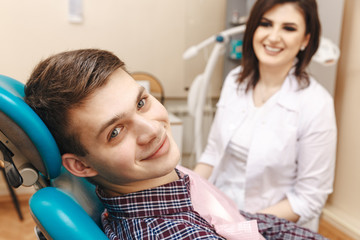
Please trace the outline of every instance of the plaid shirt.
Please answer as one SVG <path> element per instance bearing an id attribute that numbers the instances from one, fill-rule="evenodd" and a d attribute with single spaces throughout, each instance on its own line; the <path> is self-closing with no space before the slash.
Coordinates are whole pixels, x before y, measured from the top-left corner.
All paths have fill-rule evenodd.
<path id="1" fill-rule="evenodd" d="M 239 212 L 247 219 L 250 220 L 257 220 L 259 232 L 268 240 L 285 240 L 283 239 L 290 240 L 328 240 L 325 237 L 306 228 L 300 227 L 296 223 L 288 221 L 284 219 L 278 218 L 274 216 L 269 214 L 265 214 L 257 213 L 253 214 L 242 211 Z"/>
<path id="2" fill-rule="evenodd" d="M 176 181 L 154 188 L 124 195 L 116 197 L 106 197 L 106 194 L 99 188 L 97 188 L 97 194 L 107 210 L 102 215 L 102 221 L 105 232 L 109 239 L 145 239 L 143 240 L 158 239 L 224 239 L 216 233 L 213 227 L 194 210 L 191 202 L 190 191 L 190 180 L 188 175 L 185 176 Z"/>
<path id="3" fill-rule="evenodd" d="M 225 239 L 216 233 L 213 227 L 194 210 L 190 196 L 190 180 L 188 175 L 181 176 L 180 172 L 176 170 L 180 178 L 179 180 L 154 188 L 116 197 L 106 197 L 106 194 L 98 187 L 96 192 L 107 210 L 102 215 L 102 222 L 105 232 L 109 239 L 115 240 L 120 239 L 134 240 L 135 239 L 143 239 L 147 240 L 154 239 L 179 239 L 183 240 L 194 239 Z M 300 227 L 294 223 L 268 214 L 253 214 L 241 211 L 238 213 L 241 214 L 248 220 L 257 220 L 259 232 L 268 240 L 281 240 L 285 239 L 290 240 L 325 240 L 326 238 L 305 228 Z"/>

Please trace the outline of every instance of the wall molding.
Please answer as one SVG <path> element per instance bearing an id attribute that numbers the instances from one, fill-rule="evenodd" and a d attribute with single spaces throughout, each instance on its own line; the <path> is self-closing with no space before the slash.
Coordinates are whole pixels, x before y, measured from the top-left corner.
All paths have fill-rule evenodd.
<path id="1" fill-rule="evenodd" d="M 323 210 L 322 214 L 322 218 L 324 219 L 344 233 L 355 239 L 360 240 L 360 228 L 357 226 L 360 226 L 360 219 L 356 219 L 340 209 L 337 208 L 333 206 L 327 205 Z"/>

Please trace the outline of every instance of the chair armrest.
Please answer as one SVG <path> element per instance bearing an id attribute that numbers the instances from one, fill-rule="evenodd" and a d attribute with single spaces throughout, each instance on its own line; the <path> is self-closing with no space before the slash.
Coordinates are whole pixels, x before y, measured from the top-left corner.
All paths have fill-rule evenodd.
<path id="1" fill-rule="evenodd" d="M 41 189 L 34 194 L 29 201 L 31 213 L 34 219 L 47 238 L 63 240 L 74 239 L 93 239 L 95 240 L 108 239 L 101 229 L 99 227 L 93 220 L 82 208 L 75 200 L 63 191 L 53 187 L 47 187 L 42 189 Z"/>

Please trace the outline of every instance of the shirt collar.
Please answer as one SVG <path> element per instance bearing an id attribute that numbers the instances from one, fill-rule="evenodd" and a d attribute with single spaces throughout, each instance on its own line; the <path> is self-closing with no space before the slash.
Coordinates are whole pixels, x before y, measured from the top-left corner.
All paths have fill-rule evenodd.
<path id="1" fill-rule="evenodd" d="M 295 67 L 293 67 L 289 72 L 280 90 L 279 95 L 279 99 L 278 97 L 277 103 L 283 107 L 289 109 L 287 110 L 297 111 L 298 107 L 299 107 L 298 98 L 297 96 L 299 91 L 300 91 L 300 87 L 297 79 L 294 73 L 295 73 Z"/>
<path id="2" fill-rule="evenodd" d="M 297 92 L 301 89 L 298 87 L 300 87 L 296 77 L 294 73 L 295 73 L 295 64 L 289 71 L 279 91 L 279 95 L 276 101 L 274 101 L 274 104 L 278 104 L 283 107 L 289 110 L 293 111 L 297 111 L 299 104 L 297 99 Z M 245 83 L 238 85 L 238 94 L 251 95 L 252 95 L 252 90 L 246 91 L 247 82 L 243 82 Z M 239 107 L 235 109 L 247 108 L 247 106 L 248 102 L 244 101 L 237 103 Z M 294 65 L 296 62 L 295 60 Z"/>
<path id="3" fill-rule="evenodd" d="M 175 169 L 179 177 L 178 180 L 154 188 L 119 196 L 115 197 L 108 197 L 100 187 L 97 187 L 96 192 L 101 201 L 102 201 L 110 216 L 117 218 L 122 218 L 126 217 L 133 218 L 160 216 L 182 212 L 193 211 L 193 207 L 191 202 L 190 189 L 190 181 L 189 176 L 182 173 L 179 170 Z"/>

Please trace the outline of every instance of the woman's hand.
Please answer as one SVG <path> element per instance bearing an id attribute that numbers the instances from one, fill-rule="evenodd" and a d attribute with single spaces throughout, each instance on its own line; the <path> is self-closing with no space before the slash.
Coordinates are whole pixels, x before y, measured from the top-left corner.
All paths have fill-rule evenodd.
<path id="1" fill-rule="evenodd" d="M 260 210 L 259 213 L 270 214 L 277 216 L 277 217 L 286 219 L 293 222 L 297 222 L 300 217 L 300 216 L 293 211 L 289 202 L 288 199 L 284 199 L 276 204 L 264 209 Z"/>
<path id="2" fill-rule="evenodd" d="M 202 177 L 206 179 L 208 179 L 211 175 L 213 170 L 213 166 L 203 163 L 198 163 L 194 169 L 194 173 L 195 172 Z"/>

